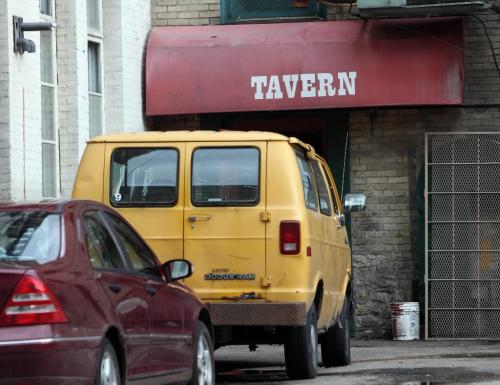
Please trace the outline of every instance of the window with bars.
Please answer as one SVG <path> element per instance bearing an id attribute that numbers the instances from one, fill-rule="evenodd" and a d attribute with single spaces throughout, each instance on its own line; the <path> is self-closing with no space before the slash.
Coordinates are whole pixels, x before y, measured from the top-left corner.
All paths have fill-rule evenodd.
<path id="1" fill-rule="evenodd" d="M 221 24 L 232 23 L 250 22 L 256 20 L 296 19 L 311 18 L 326 18 L 326 6 L 317 0 L 221 0 Z"/>
<path id="2" fill-rule="evenodd" d="M 41 139 L 42 161 L 42 197 L 47 198 L 58 197 L 59 183 L 58 150 L 59 143 L 58 139 L 57 110 L 57 83 L 56 50 L 54 38 L 55 36 L 54 31 L 42 31 L 40 34 L 40 67 L 41 89 Z M 52 12 L 55 3 L 51 0 L 40 0 L 40 11 L 45 18 L 53 22 L 55 21 Z"/>

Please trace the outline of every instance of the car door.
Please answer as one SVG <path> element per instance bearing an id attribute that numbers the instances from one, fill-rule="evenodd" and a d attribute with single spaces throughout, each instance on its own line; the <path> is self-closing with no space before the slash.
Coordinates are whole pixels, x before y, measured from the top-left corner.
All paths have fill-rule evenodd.
<path id="1" fill-rule="evenodd" d="M 150 305 L 150 323 L 151 337 L 149 359 L 149 364 L 152 375 L 172 377 L 187 372 L 191 369 L 192 357 L 189 339 L 184 330 L 184 315 L 183 292 L 180 287 L 172 283 L 167 283 L 164 275 L 160 270 L 156 257 L 132 228 L 119 218 L 113 214 L 106 212 L 105 215 L 112 228 L 123 247 L 134 275 L 142 282 L 144 290 L 148 293 L 148 301 Z"/>
<path id="2" fill-rule="evenodd" d="M 114 237 L 105 224 L 102 217 L 97 209 L 90 209 L 83 213 L 82 221 L 88 256 L 92 265 L 96 279 L 101 285 L 110 302 L 122 332 L 125 345 L 127 368 L 127 375 L 129 379 L 143 376 L 148 372 L 149 360 L 150 328 L 149 320 L 150 312 L 149 296 L 145 290 L 143 278 L 130 274 L 123 256 L 120 252 Z"/>
<path id="3" fill-rule="evenodd" d="M 265 222 L 266 206 L 265 197 L 266 163 L 267 147 L 266 142 L 239 142 L 235 144 L 206 142 L 204 143 L 187 143 L 186 148 L 186 169 L 191 169 L 191 177 L 186 180 L 185 190 L 184 257 L 192 261 L 196 268 L 194 275 L 185 281 L 205 300 L 227 298 L 265 298 L 265 289 L 261 284 L 266 277 Z"/>

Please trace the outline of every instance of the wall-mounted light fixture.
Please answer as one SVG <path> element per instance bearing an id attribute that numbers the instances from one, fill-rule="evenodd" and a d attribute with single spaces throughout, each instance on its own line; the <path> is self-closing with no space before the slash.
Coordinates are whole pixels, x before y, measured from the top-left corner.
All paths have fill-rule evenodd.
<path id="1" fill-rule="evenodd" d="M 22 54 L 25 52 L 32 53 L 36 51 L 36 47 L 35 43 L 31 40 L 24 37 L 24 31 L 50 31 L 53 26 L 51 22 L 24 23 L 22 17 L 14 16 L 13 17 L 14 43 L 14 52 L 17 53 Z"/>

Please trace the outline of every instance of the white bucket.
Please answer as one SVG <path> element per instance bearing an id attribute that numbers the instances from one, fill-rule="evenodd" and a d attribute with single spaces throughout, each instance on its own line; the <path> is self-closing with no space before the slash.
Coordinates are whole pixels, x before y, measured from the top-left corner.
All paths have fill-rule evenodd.
<path id="1" fill-rule="evenodd" d="M 400 303 L 390 303 L 391 312 L 392 334 L 394 340 L 416 340 L 420 339 L 419 326 L 419 302 L 402 302 Z"/>

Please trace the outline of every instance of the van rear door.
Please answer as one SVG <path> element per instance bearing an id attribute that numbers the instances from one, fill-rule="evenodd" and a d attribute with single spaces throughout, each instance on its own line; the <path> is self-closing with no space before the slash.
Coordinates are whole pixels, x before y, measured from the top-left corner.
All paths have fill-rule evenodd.
<path id="1" fill-rule="evenodd" d="M 185 179 L 184 250 L 184 257 L 194 263 L 194 275 L 186 281 L 204 300 L 219 299 L 265 298 L 265 289 L 260 285 L 266 274 L 265 223 L 266 197 L 265 191 L 266 171 L 266 141 L 260 142 L 241 142 L 228 144 L 227 142 L 203 142 L 186 144 L 186 174 L 191 176 Z"/>
<path id="2" fill-rule="evenodd" d="M 140 233 L 162 262 L 177 258 L 183 258 L 184 163 L 184 151 L 185 143 L 181 142 L 157 143 L 128 143 L 106 143 L 105 157 L 111 161 L 105 163 L 103 201 L 118 210 Z"/>

